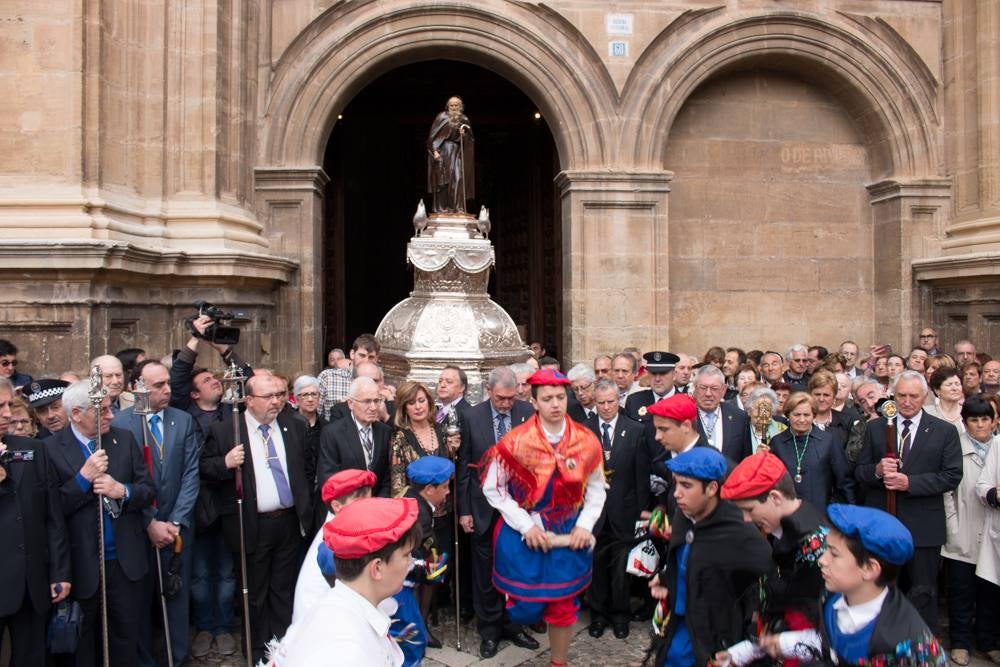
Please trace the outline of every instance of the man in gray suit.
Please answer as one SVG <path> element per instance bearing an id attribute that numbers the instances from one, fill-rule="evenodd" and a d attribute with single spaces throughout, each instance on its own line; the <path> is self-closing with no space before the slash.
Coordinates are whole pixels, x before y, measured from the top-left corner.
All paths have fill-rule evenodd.
<path id="1" fill-rule="evenodd" d="M 150 576 L 145 579 L 139 617 L 139 665 L 153 667 L 157 662 L 153 657 L 152 614 L 162 614 L 157 597 L 157 556 L 161 559 L 165 575 L 173 557 L 175 541 L 180 539 L 180 590 L 167 601 L 171 648 L 174 664 L 183 664 L 188 654 L 189 601 L 193 548 L 193 514 L 199 490 L 199 470 L 200 440 L 197 436 L 194 421 L 189 413 L 170 406 L 171 388 L 168 368 L 157 361 L 147 360 L 138 365 L 133 374 L 132 383 L 141 378 L 149 391 L 148 433 L 144 428 L 142 416 L 134 413 L 134 407 L 126 408 L 115 417 L 113 425 L 131 432 L 143 453 L 156 489 L 155 504 L 144 511 L 143 521 L 149 541 Z M 165 656 L 158 664 L 166 664 Z"/>
<path id="2" fill-rule="evenodd" d="M 461 423 L 461 443 L 457 473 L 457 501 L 460 525 L 465 532 L 470 534 L 472 555 L 473 599 L 481 637 L 480 656 L 485 659 L 495 656 L 502 636 L 509 639 L 517 646 L 533 649 L 538 647 L 538 642 L 513 623 L 504 628 L 504 598 L 492 585 L 493 556 L 493 532 L 499 514 L 487 501 L 482 491 L 477 465 L 488 450 L 512 428 L 530 419 L 535 414 L 531 404 L 515 399 L 518 386 L 517 375 L 508 367 L 499 367 L 492 371 L 486 384 L 489 399 L 463 411 Z"/>

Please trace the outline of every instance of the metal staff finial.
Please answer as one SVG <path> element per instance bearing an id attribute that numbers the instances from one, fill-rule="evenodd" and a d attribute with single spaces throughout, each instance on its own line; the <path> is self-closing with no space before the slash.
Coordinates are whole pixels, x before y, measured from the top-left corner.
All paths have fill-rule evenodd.
<path id="1" fill-rule="evenodd" d="M 249 378 L 244 374 L 243 369 L 234 362 L 232 362 L 225 372 L 220 381 L 224 387 L 224 393 L 222 401 L 226 403 L 238 405 L 245 400 L 245 386 Z"/>
<path id="2" fill-rule="evenodd" d="M 140 378 L 133 383 L 132 393 L 134 398 L 133 410 L 135 415 L 147 415 L 151 413 L 150 405 L 149 401 L 150 391 L 143 380 Z"/>
<path id="3" fill-rule="evenodd" d="M 91 368 L 90 377 L 89 398 L 92 404 L 99 405 L 108 394 L 108 390 L 103 384 L 103 377 L 100 365 L 95 365 Z"/>

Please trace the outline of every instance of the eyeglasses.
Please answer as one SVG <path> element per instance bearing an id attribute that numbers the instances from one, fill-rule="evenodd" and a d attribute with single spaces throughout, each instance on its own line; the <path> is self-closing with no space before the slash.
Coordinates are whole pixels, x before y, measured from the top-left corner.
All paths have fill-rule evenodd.
<path id="1" fill-rule="evenodd" d="M 378 406 L 385 403 L 385 399 L 381 398 L 376 398 L 374 399 L 351 399 L 353 402 L 358 403 L 366 407 Z"/>
<path id="2" fill-rule="evenodd" d="M 276 393 L 266 394 L 262 395 L 250 394 L 251 397 L 258 398 L 262 399 L 266 401 L 274 401 L 283 399 L 287 395 L 283 392 L 274 392 Z"/>
<path id="3" fill-rule="evenodd" d="M 32 424 L 31 419 L 11 419 L 9 422 L 12 427 L 26 427 Z"/>
<path id="4" fill-rule="evenodd" d="M 574 385 L 573 387 L 574 391 L 579 392 L 583 392 L 588 391 L 593 388 L 594 384 L 592 381 L 591 383 L 583 385 Z"/>
<path id="5" fill-rule="evenodd" d="M 319 392 L 303 392 L 298 394 L 298 398 L 319 398 Z"/>
<path id="6" fill-rule="evenodd" d="M 19 364 L 16 359 L 14 360 L 0 360 L 0 367 L 15 367 Z"/>
<path id="7" fill-rule="evenodd" d="M 937 338 L 936 334 L 921 334 L 920 333 L 919 338 L 923 339 L 928 338 Z"/>

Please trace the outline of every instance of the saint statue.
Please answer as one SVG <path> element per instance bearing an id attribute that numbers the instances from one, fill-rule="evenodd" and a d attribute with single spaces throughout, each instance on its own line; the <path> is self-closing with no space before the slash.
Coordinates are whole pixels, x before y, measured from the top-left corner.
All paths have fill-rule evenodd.
<path id="1" fill-rule="evenodd" d="M 439 113 L 434 119 L 427 142 L 428 158 L 428 189 L 433 195 L 433 213 L 466 213 L 466 200 L 474 198 L 474 151 L 472 131 L 460 97 L 449 97 L 446 110 Z"/>

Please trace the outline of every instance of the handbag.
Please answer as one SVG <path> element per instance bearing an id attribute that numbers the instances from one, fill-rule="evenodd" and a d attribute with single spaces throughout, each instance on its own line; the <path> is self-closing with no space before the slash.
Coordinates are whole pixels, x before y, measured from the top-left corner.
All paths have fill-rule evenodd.
<path id="1" fill-rule="evenodd" d="M 626 572 L 635 576 L 645 578 L 652 577 L 657 571 L 659 564 L 659 554 L 652 540 L 647 538 L 634 546 L 629 553 L 626 565 Z"/>
<path id="2" fill-rule="evenodd" d="M 58 604 L 52 614 L 48 628 L 47 642 L 49 652 L 55 654 L 75 653 L 78 645 L 82 630 L 83 611 L 78 601 L 72 600 L 64 600 Z"/>

